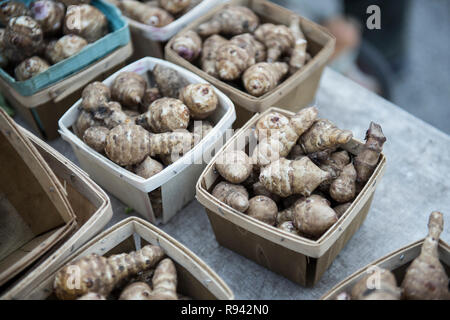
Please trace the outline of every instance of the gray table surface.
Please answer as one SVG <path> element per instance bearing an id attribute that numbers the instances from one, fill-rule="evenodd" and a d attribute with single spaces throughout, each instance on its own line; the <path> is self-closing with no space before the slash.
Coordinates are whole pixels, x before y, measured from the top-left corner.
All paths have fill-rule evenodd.
<path id="1" fill-rule="evenodd" d="M 446 222 L 442 236 L 443 240 L 450 244 L 450 136 L 440 131 L 330 69 L 326 68 L 315 100 L 321 116 L 331 119 L 339 126 L 353 131 L 355 137 L 362 139 L 371 120 L 380 123 L 387 138 L 384 150 L 387 160 L 387 169 L 377 190 L 367 219 L 341 252 L 314 288 L 304 288 L 217 244 L 206 213 L 202 207 L 195 199 L 176 215 L 167 225 L 161 226 L 162 229 L 185 245 L 206 262 L 229 286 L 234 292 L 236 299 L 317 299 L 338 283 L 365 265 L 387 254 L 424 237 L 427 231 L 426 226 L 429 214 L 434 210 L 443 211 Z M 129 216 L 125 211 L 126 206 L 110 194 L 114 213 L 108 227 Z M 71 160 L 78 163 L 68 143 L 60 138 L 49 143 Z M 28 127 L 20 118 L 16 117 L 17 122 Z"/>

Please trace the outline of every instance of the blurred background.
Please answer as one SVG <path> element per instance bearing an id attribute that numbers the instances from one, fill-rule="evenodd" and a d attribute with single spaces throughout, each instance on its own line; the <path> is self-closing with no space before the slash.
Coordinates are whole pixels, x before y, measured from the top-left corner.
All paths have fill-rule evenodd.
<path id="1" fill-rule="evenodd" d="M 286 7 L 314 21 L 326 26 L 337 37 L 336 50 L 331 67 L 425 121 L 450 135 L 450 1 L 446 0 L 322 0 L 318 1 L 302 0 L 271 0 L 280 5 Z M 365 13 L 369 5 L 376 5 L 380 8 L 381 18 L 381 29 L 369 30 L 365 24 L 371 14 Z"/>

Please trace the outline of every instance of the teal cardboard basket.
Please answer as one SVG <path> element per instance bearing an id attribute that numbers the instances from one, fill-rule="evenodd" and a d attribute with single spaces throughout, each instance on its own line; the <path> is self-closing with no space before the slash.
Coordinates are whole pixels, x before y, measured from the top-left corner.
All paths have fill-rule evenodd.
<path id="1" fill-rule="evenodd" d="M 123 17 L 119 9 L 112 5 L 102 0 L 92 0 L 91 4 L 102 12 L 107 17 L 109 25 L 109 33 L 100 39 L 94 42 L 89 44 L 81 51 L 75 55 L 51 66 L 49 69 L 26 81 L 17 81 L 10 75 L 2 69 L 0 69 L 0 76 L 18 92 L 21 96 L 30 96 L 37 92 L 82 69 L 97 60 L 105 56 L 117 48 L 125 45 L 130 42 L 130 34 L 127 20 Z M 28 5 L 33 1 L 31 0 L 18 0 Z M 0 3 L 7 2 L 2 0 Z"/>

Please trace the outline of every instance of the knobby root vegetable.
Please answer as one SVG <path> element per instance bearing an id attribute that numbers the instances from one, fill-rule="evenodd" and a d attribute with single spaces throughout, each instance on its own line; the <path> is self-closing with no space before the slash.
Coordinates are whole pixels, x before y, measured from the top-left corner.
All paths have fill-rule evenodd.
<path id="1" fill-rule="evenodd" d="M 340 293 L 334 297 L 334 300 L 351 300 L 351 295 L 346 292 L 342 292 Z"/>
<path id="2" fill-rule="evenodd" d="M 121 124 L 132 123 L 132 120 L 128 116 L 122 109 L 121 105 L 117 102 L 111 101 L 103 105 L 98 108 L 94 113 L 94 117 L 97 119 L 102 120 L 107 128 L 112 129 L 117 126 Z"/>
<path id="3" fill-rule="evenodd" d="M 91 83 L 84 88 L 82 92 L 82 100 L 81 105 L 84 110 L 91 112 L 95 111 L 100 107 L 107 103 L 111 98 L 111 93 L 109 87 L 101 82 L 96 81 Z"/>
<path id="4" fill-rule="evenodd" d="M 149 142 L 150 156 L 161 155 L 175 155 L 184 154 L 192 148 L 193 142 L 193 136 L 191 132 L 185 131 L 176 131 L 174 132 L 169 132 L 150 135 Z"/>
<path id="5" fill-rule="evenodd" d="M 291 30 L 287 26 L 283 25 L 275 25 L 270 23 L 266 23 L 258 27 L 254 34 L 256 39 L 264 43 L 267 48 L 267 62 L 274 62 L 278 60 L 281 55 L 285 53 L 294 46 L 295 40 Z"/>
<path id="6" fill-rule="evenodd" d="M 359 183 L 363 183 L 369 180 L 379 160 L 382 149 L 385 142 L 386 138 L 383 133 L 381 126 L 373 122 L 371 122 L 368 130 L 367 130 L 365 139 L 366 141 L 362 151 L 356 156 L 354 160 L 354 164 L 357 174 L 357 180 Z"/>
<path id="7" fill-rule="evenodd" d="M 88 293 L 78 298 L 77 300 L 105 300 L 107 299 L 103 296 L 97 293 L 91 292 Z"/>
<path id="8" fill-rule="evenodd" d="M 348 202 L 354 199 L 356 194 L 356 171 L 352 163 L 350 163 L 344 167 L 338 178 L 333 181 L 330 186 L 329 192 L 332 199 L 339 203 L 343 203 Z"/>
<path id="9" fill-rule="evenodd" d="M 244 212 L 248 209 L 249 205 L 249 196 L 247 190 L 242 186 L 229 183 L 224 181 L 217 184 L 213 190 L 212 195 L 227 205 L 240 212 Z"/>
<path id="10" fill-rule="evenodd" d="M 250 159 L 247 154 L 243 151 L 239 150 L 233 150 L 221 153 L 217 158 L 215 164 L 215 168 L 223 178 L 232 183 L 237 184 L 244 182 L 250 175 L 252 171 L 253 167 Z"/>
<path id="11" fill-rule="evenodd" d="M 349 203 L 344 203 L 337 206 L 333 208 L 336 213 L 339 219 L 348 209 L 349 209 L 352 203 L 353 202 L 347 202 Z"/>
<path id="12" fill-rule="evenodd" d="M 277 132 L 276 130 L 280 130 L 284 131 L 289 129 L 290 123 L 290 119 L 282 114 L 277 112 L 271 112 L 261 117 L 257 122 L 255 126 L 255 135 L 259 142 L 265 139 L 265 138 L 269 138 L 272 133 Z"/>
<path id="13" fill-rule="evenodd" d="M 177 14 L 181 12 L 188 7 L 191 1 L 192 0 L 159 0 L 159 5 L 165 10 L 172 14 Z"/>
<path id="14" fill-rule="evenodd" d="M 216 60 L 218 49 L 223 45 L 229 41 L 219 35 L 212 35 L 205 40 L 201 54 L 201 66 L 202 70 L 211 75 L 218 78 L 216 67 Z"/>
<path id="15" fill-rule="evenodd" d="M 401 290 L 397 286 L 396 279 L 392 272 L 385 269 L 379 268 L 373 273 L 365 276 L 354 285 L 351 291 L 351 298 L 354 300 L 400 300 Z"/>
<path id="16" fill-rule="evenodd" d="M 285 221 L 278 225 L 277 224 L 277 228 L 289 233 L 296 234 L 294 235 L 299 235 L 299 233 L 295 226 L 294 225 L 292 221 Z"/>
<path id="17" fill-rule="evenodd" d="M 218 48 L 216 55 L 216 68 L 219 78 L 223 80 L 234 80 L 238 79 L 241 75 L 250 65 L 252 57 L 248 53 L 246 50 L 230 42 L 227 42 Z"/>
<path id="18" fill-rule="evenodd" d="M 185 33 L 180 35 L 175 36 L 172 45 L 172 49 L 181 57 L 188 61 L 194 61 L 200 54 L 202 47 L 202 40 L 195 31 L 190 30 Z"/>
<path id="19" fill-rule="evenodd" d="M 43 32 L 38 22 L 28 16 L 20 16 L 9 19 L 3 38 L 5 50 L 4 53 L 9 60 L 15 62 L 19 62 L 36 54 L 43 44 Z"/>
<path id="20" fill-rule="evenodd" d="M 338 219 L 336 213 L 330 206 L 328 200 L 318 195 L 315 194 L 295 204 L 293 222 L 297 229 L 301 232 L 309 236 L 317 238 L 327 231 Z"/>
<path id="21" fill-rule="evenodd" d="M 5 30 L 4 28 L 0 28 L 0 68 L 4 68 L 7 66 L 9 62 L 7 56 L 8 54 L 5 53 L 7 49 L 5 47 L 4 38 Z"/>
<path id="22" fill-rule="evenodd" d="M 211 115 L 216 109 L 218 105 L 218 98 L 215 92 L 213 87 L 209 84 L 204 84 L 199 83 L 195 84 L 190 84 L 181 90 L 179 99 L 189 108 L 189 112 L 193 119 L 204 119 Z"/>
<path id="23" fill-rule="evenodd" d="M 304 154 L 302 147 L 297 144 L 293 146 L 290 152 L 287 157 L 287 159 L 292 160 L 297 160 L 307 155 Z"/>
<path id="24" fill-rule="evenodd" d="M 142 103 L 145 91 L 147 87 L 147 83 L 145 79 L 140 75 L 134 72 L 122 72 L 115 78 L 111 88 L 111 92 L 112 98 L 116 101 L 120 102 L 122 106 L 135 110 L 137 110 L 140 104 Z"/>
<path id="25" fill-rule="evenodd" d="M 134 171 L 136 174 L 146 179 L 147 179 L 160 172 L 164 169 L 164 166 L 159 162 L 155 160 L 148 156 L 138 165 L 137 165 Z"/>
<path id="26" fill-rule="evenodd" d="M 277 217 L 277 224 L 281 224 L 284 222 L 289 221 L 293 221 L 294 217 L 295 207 L 296 204 L 301 202 L 306 198 L 302 197 L 299 197 L 301 198 L 296 197 L 294 202 L 283 210 L 278 212 Z"/>
<path id="27" fill-rule="evenodd" d="M 323 162 L 328 160 L 330 157 L 332 153 L 336 151 L 337 147 L 332 147 L 326 149 L 308 154 L 307 155 L 313 162 L 319 165 Z"/>
<path id="28" fill-rule="evenodd" d="M 138 1 L 132 0 L 123 0 L 118 3 L 119 10 L 120 9 L 124 15 L 132 19 L 147 25 L 159 28 L 167 25 L 174 21 L 173 16 L 165 10 L 160 8 L 147 5 Z"/>
<path id="29" fill-rule="evenodd" d="M 307 154 L 323 150 L 340 145 L 344 144 L 350 141 L 353 136 L 352 132 L 347 130 L 342 130 L 338 128 L 330 121 L 326 119 L 318 119 L 300 138 L 299 143 Z"/>
<path id="30" fill-rule="evenodd" d="M 32 17 L 41 25 L 42 29 L 45 34 L 56 34 L 61 30 L 63 22 L 65 15 L 65 7 L 62 3 L 49 0 L 39 0 L 31 3 L 30 8 Z"/>
<path id="31" fill-rule="evenodd" d="M 277 212 L 278 214 L 278 209 L 276 203 L 268 197 L 259 195 L 254 197 L 249 200 L 249 206 L 246 212 L 247 215 L 261 221 L 273 226 L 276 222 Z"/>
<path id="32" fill-rule="evenodd" d="M 102 121 L 100 121 L 94 118 L 92 114 L 84 110 L 82 110 L 79 115 L 75 124 L 74 128 L 78 137 L 82 139 L 85 132 L 88 128 L 95 126 L 101 126 L 103 125 Z"/>
<path id="33" fill-rule="evenodd" d="M 210 21 L 202 24 L 197 28 L 197 32 L 203 37 L 215 34 L 224 33 L 222 34 L 236 35 L 246 33 L 253 33 L 259 25 L 259 18 L 253 11 L 246 7 L 242 6 L 234 6 L 228 5 L 218 12 L 214 16 Z"/>
<path id="34" fill-rule="evenodd" d="M 201 120 L 199 120 L 191 122 L 191 125 L 189 125 L 188 130 L 193 133 L 194 137 L 194 145 L 196 145 L 213 129 L 213 125 L 208 121 L 204 120 L 200 121 Z"/>
<path id="35" fill-rule="evenodd" d="M 126 254 L 121 254 L 113 255 L 107 258 L 96 254 L 88 255 L 68 264 L 56 273 L 53 286 L 57 297 L 64 300 L 74 299 L 90 292 L 97 293 L 106 297 L 112 290 L 117 283 L 124 279 L 141 271 L 154 267 L 164 256 L 164 252 L 159 246 L 147 245 L 140 250 Z"/>
<path id="36" fill-rule="evenodd" d="M 254 96 L 260 96 L 274 89 L 278 84 L 281 79 L 287 74 L 288 70 L 288 64 L 281 62 L 269 63 L 265 62 L 261 62 L 252 66 L 245 71 L 242 78 L 245 89 L 246 88 L 247 92 Z"/>
<path id="37" fill-rule="evenodd" d="M 177 99 L 171 98 L 160 98 L 152 103 L 148 109 L 147 116 L 147 120 L 149 125 L 153 132 L 158 133 L 162 133 L 167 132 L 174 131 L 178 129 L 186 129 L 189 123 L 190 116 L 188 107 L 181 101 Z"/>
<path id="38" fill-rule="evenodd" d="M 162 201 L 161 188 L 158 188 L 149 193 L 149 196 L 152 207 L 153 212 L 155 217 L 158 218 L 162 217 L 163 211 L 163 205 Z"/>
<path id="39" fill-rule="evenodd" d="M 122 292 L 120 295 L 119 300 L 149 300 L 149 299 L 151 295 L 151 289 L 146 283 L 142 282 L 134 282 L 126 287 Z"/>
<path id="40" fill-rule="evenodd" d="M 86 4 L 79 5 L 72 5 L 67 8 L 63 28 L 63 32 L 67 35 L 71 34 L 80 36 L 90 43 L 94 42 L 108 33 L 108 21 L 105 15 L 98 9 L 93 6 Z"/>
<path id="41" fill-rule="evenodd" d="M 274 194 L 267 190 L 261 182 L 257 181 L 252 186 L 253 193 L 255 196 L 260 195 L 268 197 L 273 200 L 273 201 L 278 202 L 280 201 L 280 197 L 278 195 Z"/>
<path id="42" fill-rule="evenodd" d="M 329 156 L 326 160 L 322 161 L 320 165 L 318 166 L 323 170 L 329 172 L 332 180 L 336 179 L 341 173 L 345 166 L 349 164 L 350 162 L 350 157 L 347 151 L 338 151 L 340 152 L 335 152 L 329 155 Z M 326 184 L 329 188 L 330 183 Z"/>
<path id="43" fill-rule="evenodd" d="M 264 61 L 266 57 L 265 46 L 260 42 L 255 39 L 254 36 L 248 33 L 237 35 L 231 38 L 230 42 L 238 46 L 247 51 L 251 58 L 250 65 L 256 64 L 254 63 L 259 62 Z"/>
<path id="44" fill-rule="evenodd" d="M 153 290 L 149 300 L 178 300 L 177 291 L 176 293 L 177 283 L 177 274 L 175 266 L 172 260 L 168 258 L 161 261 L 157 266 L 152 280 L 153 286 Z"/>
<path id="45" fill-rule="evenodd" d="M 96 127 L 91 127 L 87 129 L 84 133 L 83 137 L 83 141 L 89 146 L 99 153 L 103 153 L 106 146 L 106 139 L 109 133 L 109 129 L 105 127 L 101 126 L 94 126 Z"/>
<path id="46" fill-rule="evenodd" d="M 160 91 L 164 97 L 176 98 L 177 99 L 179 98 L 180 90 L 189 84 L 184 78 L 180 76 L 178 72 L 174 70 L 160 65 L 156 65 L 152 71 L 154 79 Z"/>
<path id="47" fill-rule="evenodd" d="M 55 42 L 48 45 L 46 51 L 46 55 L 53 64 L 55 64 L 76 54 L 81 51 L 84 47 L 88 45 L 88 42 L 83 38 L 77 35 L 73 34 L 69 34 L 62 37 Z"/>
<path id="48" fill-rule="evenodd" d="M 26 5 L 22 2 L 16 1 L 6 1 L 1 4 L 0 5 L 0 23 L 6 26 L 11 18 L 23 16 L 29 16 L 31 15 L 29 10 Z"/>
<path id="49" fill-rule="evenodd" d="M 329 173 L 322 170 L 318 167 L 308 158 L 305 157 L 294 161 L 281 158 L 262 168 L 259 179 L 268 190 L 282 197 L 286 197 L 295 194 L 300 194 L 308 197 L 317 187 L 322 182 L 329 178 Z"/>
<path id="50" fill-rule="evenodd" d="M 41 58 L 37 56 L 35 56 L 26 59 L 19 64 L 14 70 L 15 74 L 15 78 L 20 81 L 23 81 L 31 78 L 47 70 L 50 66 L 46 61 Z"/>
<path id="51" fill-rule="evenodd" d="M 143 161 L 150 151 L 150 133 L 139 125 L 131 124 L 122 124 L 117 126 L 110 131 L 107 138 L 106 143 L 105 151 L 109 159 L 122 166 L 137 164 Z"/>
<path id="52" fill-rule="evenodd" d="M 429 300 L 450 299 L 450 293 L 448 287 L 449 279 L 444 268 L 439 260 L 439 255 L 438 250 L 440 234 L 442 234 L 444 222 L 442 213 L 436 211 L 431 213 L 428 224 L 428 234 L 423 243 L 420 254 L 412 263 L 408 268 L 402 283 L 403 295 L 407 300 Z"/>
<path id="53" fill-rule="evenodd" d="M 158 88 L 156 87 L 152 87 L 154 88 L 147 88 L 144 93 L 142 104 L 142 108 L 139 109 L 144 113 L 147 112 L 149 107 L 152 103 L 158 99 L 162 98 L 161 94 Z"/>
<path id="54" fill-rule="evenodd" d="M 291 56 L 289 61 L 290 69 L 291 73 L 292 73 L 300 69 L 305 64 L 306 60 L 306 54 L 307 42 L 305 37 L 300 27 L 300 17 L 293 15 L 290 22 L 290 29 L 295 39 L 295 43 L 291 53 Z"/>

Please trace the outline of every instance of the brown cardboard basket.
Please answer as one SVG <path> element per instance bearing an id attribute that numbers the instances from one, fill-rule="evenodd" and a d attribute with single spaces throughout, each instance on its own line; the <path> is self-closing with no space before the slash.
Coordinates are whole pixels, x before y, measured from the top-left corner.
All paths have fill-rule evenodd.
<path id="1" fill-rule="evenodd" d="M 368 274 L 372 269 L 374 267 L 384 268 L 393 272 L 399 286 L 402 282 L 407 269 L 414 259 L 420 255 L 421 249 L 425 239 L 422 239 L 387 255 L 380 259 L 371 263 L 353 274 L 341 282 L 321 297 L 321 300 L 334 300 L 337 295 L 343 292 L 350 292 L 352 288 L 360 279 Z M 440 240 L 438 250 L 440 262 L 441 262 L 448 276 L 450 277 L 450 246 L 444 241 Z"/>
<path id="2" fill-rule="evenodd" d="M 232 100 L 235 105 L 237 117 L 234 127 L 239 128 L 247 122 L 255 112 L 262 112 L 273 106 L 292 111 L 296 111 L 312 102 L 315 96 L 323 70 L 328 60 L 334 51 L 335 39 L 325 28 L 301 16 L 301 27 L 308 41 L 308 52 L 312 55 L 312 59 L 302 68 L 282 82 L 274 89 L 260 97 L 255 97 L 241 90 L 208 74 L 195 65 L 182 58 L 172 49 L 173 37 L 165 47 L 165 58 L 199 75 L 223 92 Z M 265 0 L 232 0 L 220 6 L 192 23 L 182 30 L 180 34 L 195 29 L 202 23 L 211 19 L 215 13 L 219 11 L 225 6 L 229 4 L 246 6 L 254 11 L 260 18 L 261 23 L 268 22 L 279 24 L 289 25 L 290 17 L 296 13 Z"/>
<path id="3" fill-rule="evenodd" d="M 0 287 L 5 284 L 46 253 L 57 243 L 76 228 L 75 216 L 63 187 L 51 169 L 40 154 L 15 123 L 4 111 L 0 109 L 0 246 Z"/>
<path id="4" fill-rule="evenodd" d="M 350 207 L 333 226 L 316 241 L 288 233 L 246 215 L 226 205 L 211 195 L 211 190 L 219 180 L 219 176 L 214 167 L 217 156 L 228 150 L 245 150 L 250 145 L 256 145 L 255 141 L 251 143 L 250 139 L 255 139 L 252 131 L 259 118 L 270 112 L 278 112 L 290 117 L 295 113 L 277 108 L 270 108 L 263 113 L 256 115 L 225 144 L 211 161 L 198 180 L 196 188 L 196 198 L 204 206 L 217 240 L 222 245 L 295 282 L 304 286 L 312 286 L 316 284 L 335 258 L 358 229 L 365 219 L 369 211 L 375 190 L 385 170 L 386 159 L 383 153 L 372 176 L 355 199 Z M 363 146 L 362 142 L 353 139 L 342 148 L 353 154 L 358 154 Z M 238 141 L 242 141 L 245 136 L 246 145 L 239 145 Z"/>
<path id="5" fill-rule="evenodd" d="M 218 299 L 229 300 L 234 299 L 233 293 L 218 275 L 206 264 L 187 248 L 164 232 L 150 223 L 142 219 L 135 217 L 131 217 L 123 220 L 102 233 L 93 239 L 72 255 L 66 262 L 72 261 L 84 256 L 94 253 L 101 255 L 107 256 L 120 253 L 127 253 L 138 249 L 147 244 L 158 245 L 162 247 L 168 257 L 172 259 L 176 265 L 178 281 L 177 291 L 192 298 L 201 300 Z M 36 287 L 32 288 L 26 296 L 22 297 L 24 299 L 55 299 L 53 292 L 53 284 L 55 273 L 54 271 L 50 276 L 40 277 L 40 282 Z"/>
<path id="6" fill-rule="evenodd" d="M 23 128 L 23 133 L 30 140 L 58 178 L 64 188 L 77 220 L 77 227 L 74 233 L 64 239 L 43 258 L 41 258 L 31 270 L 22 276 L 4 291 L 1 294 L 0 299 L 20 299 L 29 293 L 30 288 L 37 285 L 40 277 L 51 274 L 57 270 L 65 260 L 79 248 L 94 236 L 100 232 L 110 220 L 113 214 L 110 200 L 106 193 L 96 184 L 82 171 L 74 164 L 47 144 Z"/>
<path id="7" fill-rule="evenodd" d="M 34 131 L 42 138 L 50 140 L 58 138 L 58 120 L 70 106 L 72 106 L 80 97 L 84 86 L 93 81 L 101 81 L 119 69 L 128 57 L 132 54 L 133 50 L 131 42 L 117 49 L 103 58 L 82 69 L 78 72 L 30 96 L 22 96 L 13 88 L 4 79 L 0 77 L 0 91 L 8 101 L 25 120 L 30 124 Z"/>

